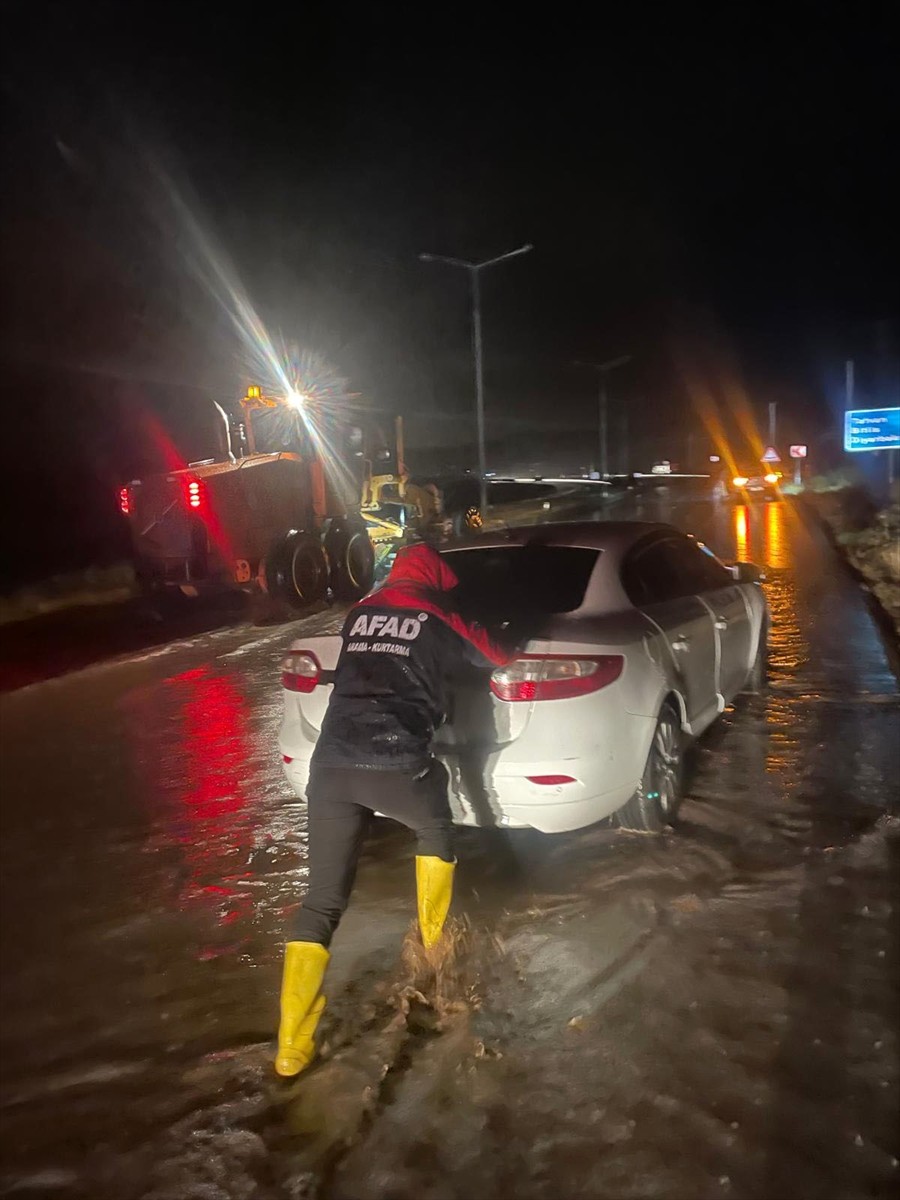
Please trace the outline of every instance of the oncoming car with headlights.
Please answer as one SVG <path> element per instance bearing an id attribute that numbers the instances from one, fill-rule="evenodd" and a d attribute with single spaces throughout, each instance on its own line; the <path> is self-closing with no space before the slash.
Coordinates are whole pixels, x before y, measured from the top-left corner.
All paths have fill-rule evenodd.
<path id="1" fill-rule="evenodd" d="M 681 796 L 685 744 L 709 727 L 741 690 L 761 690 L 765 677 L 768 613 L 758 571 L 750 564 L 724 565 L 700 543 L 669 526 L 634 521 L 520 528 L 445 549 L 443 553 L 458 578 L 457 601 L 461 613 L 492 628 L 508 627 L 522 648 L 512 662 L 490 673 L 473 670 L 448 681 L 448 711 L 434 748 L 450 773 L 450 799 L 455 821 L 463 825 L 530 827 L 549 833 L 575 830 L 615 814 L 622 827 L 655 832 L 672 820 Z M 328 702 L 341 643 L 337 635 L 296 640 L 282 665 L 284 712 L 279 739 L 286 777 L 299 797 L 305 795 L 310 760 Z"/>
<path id="2" fill-rule="evenodd" d="M 736 500 L 760 499 L 771 500 L 779 499 L 781 495 L 780 488 L 782 473 L 764 464 L 765 470 L 761 472 L 758 470 L 745 472 L 739 469 L 729 482 L 728 491 L 732 498 Z"/>

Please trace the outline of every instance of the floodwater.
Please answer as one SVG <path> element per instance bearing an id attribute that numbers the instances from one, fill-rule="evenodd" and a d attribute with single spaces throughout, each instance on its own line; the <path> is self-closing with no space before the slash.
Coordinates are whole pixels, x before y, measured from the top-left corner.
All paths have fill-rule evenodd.
<path id="1" fill-rule="evenodd" d="M 23 689 L 2 698 L 3 1148 L 0 1195 L 129 1200 L 281 1200 L 290 1196 L 374 1200 L 516 1197 L 521 1200 L 865 1199 L 898 1195 L 898 861 L 900 857 L 900 693 L 862 592 L 790 504 L 667 510 L 663 501 L 642 515 L 673 519 L 728 555 L 765 563 L 771 615 L 772 684 L 766 695 L 740 702 L 696 747 L 678 829 L 658 839 L 598 828 L 550 838 L 526 832 L 467 831 L 461 836 L 455 960 L 429 979 L 401 951 L 414 909 L 413 847 L 403 831 L 380 822 L 367 847 L 352 904 L 333 946 L 321 1062 L 293 1084 L 274 1079 L 270 1067 L 283 933 L 306 880 L 304 811 L 285 788 L 276 747 L 279 654 L 296 633 L 336 629 L 340 613 L 320 615 L 286 628 L 223 630 Z"/>

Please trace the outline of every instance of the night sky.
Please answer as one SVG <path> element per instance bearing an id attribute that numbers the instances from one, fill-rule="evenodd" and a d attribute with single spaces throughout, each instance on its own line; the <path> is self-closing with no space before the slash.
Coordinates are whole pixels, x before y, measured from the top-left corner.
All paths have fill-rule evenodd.
<path id="1" fill-rule="evenodd" d="M 486 384 L 491 442 L 543 440 L 594 429 L 593 380 L 572 361 L 633 356 L 615 385 L 633 428 L 655 437 L 634 451 L 684 457 L 684 429 L 701 429 L 695 407 L 714 404 L 730 429 L 735 404 L 759 417 L 777 399 L 787 441 L 827 427 L 844 357 L 858 356 L 861 399 L 891 401 L 900 308 L 900 45 L 888 28 L 889 5 L 719 9 L 680 6 L 571 11 L 563 21 L 520 8 L 490 19 L 483 10 L 446 9 L 434 18 L 336 5 L 291 8 L 291 21 L 262 6 L 8 3 L 2 76 L 5 110 L 3 408 L 8 468 L 1 473 L 7 581 L 119 555 L 121 532 L 106 498 L 143 463 L 141 431 L 148 408 L 180 428 L 209 394 L 231 402 L 251 371 L 198 251 L 197 229 L 241 282 L 269 331 L 325 357 L 367 404 L 408 415 L 413 445 L 465 447 L 473 430 L 467 282 L 463 273 L 417 261 L 421 251 L 478 259 L 531 241 L 533 253 L 484 275 Z"/>

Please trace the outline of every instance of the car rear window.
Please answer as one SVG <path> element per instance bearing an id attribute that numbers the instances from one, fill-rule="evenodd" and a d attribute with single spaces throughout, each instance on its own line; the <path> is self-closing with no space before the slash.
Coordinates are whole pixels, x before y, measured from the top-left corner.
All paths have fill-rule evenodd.
<path id="1" fill-rule="evenodd" d="M 523 546 L 475 547 L 446 552 L 445 558 L 461 582 L 456 593 L 459 610 L 467 618 L 490 624 L 524 615 L 550 615 L 571 612 L 581 606 L 590 577 L 600 553 L 597 549 L 536 544 L 527 544 Z"/>

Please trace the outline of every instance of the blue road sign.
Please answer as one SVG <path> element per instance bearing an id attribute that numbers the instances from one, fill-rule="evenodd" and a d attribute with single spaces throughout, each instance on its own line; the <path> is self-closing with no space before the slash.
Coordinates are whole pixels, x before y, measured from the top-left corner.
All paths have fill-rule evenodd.
<path id="1" fill-rule="evenodd" d="M 852 410 L 845 411 L 844 436 L 844 450 L 850 452 L 870 452 L 876 450 L 900 448 L 900 407 L 880 409 Z"/>

